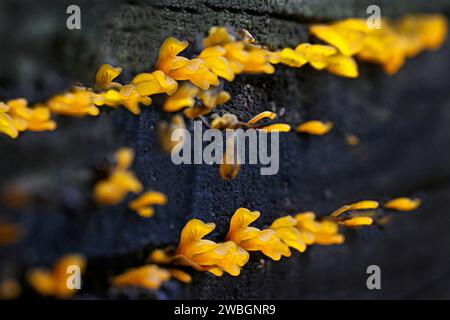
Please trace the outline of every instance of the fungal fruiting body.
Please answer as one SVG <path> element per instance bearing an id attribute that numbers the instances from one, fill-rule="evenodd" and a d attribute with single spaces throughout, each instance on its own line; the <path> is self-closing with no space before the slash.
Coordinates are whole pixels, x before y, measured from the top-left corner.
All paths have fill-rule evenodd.
<path id="1" fill-rule="evenodd" d="M 208 271 L 220 277 L 224 271 L 234 276 L 239 276 L 241 267 L 246 264 L 249 258 L 248 253 L 231 241 L 220 243 L 216 243 L 212 241 L 203 239 L 203 237 L 212 232 L 215 228 L 215 224 L 211 223 L 206 224 L 199 220 L 193 219 L 188 222 L 181 232 L 180 242 L 176 252 L 175 260 L 178 264 L 192 267 L 199 271 Z"/>
<path id="2" fill-rule="evenodd" d="M 115 156 L 116 162 L 116 166 L 108 178 L 100 181 L 95 185 L 94 192 L 94 198 L 97 203 L 105 205 L 112 205 L 121 202 L 129 192 L 138 193 L 142 191 L 143 187 L 142 185 L 133 172 L 129 171 L 129 170 L 134 158 L 134 153 L 131 149 L 123 148 L 118 151 Z"/>
<path id="3" fill-rule="evenodd" d="M 420 205 L 422 200 L 418 199 L 412 199 L 404 197 L 399 197 L 401 198 L 396 198 L 389 201 L 384 204 L 385 209 L 390 209 L 400 211 L 411 211 L 417 209 Z"/>
<path id="4" fill-rule="evenodd" d="M 246 31 L 237 36 L 232 35 L 226 27 L 210 27 L 207 38 L 203 39 L 201 51 L 190 59 L 179 55 L 189 46 L 188 42 L 169 37 L 161 44 L 155 70 L 137 74 L 128 85 L 113 81 L 122 73 L 122 68 L 103 63 L 98 70 L 95 79 L 96 84 L 95 89 L 78 87 L 50 98 L 45 102 L 30 108 L 24 107 L 24 99 L 11 100 L 6 103 L 0 103 L 0 132 L 16 139 L 21 131 L 50 131 L 56 129 L 56 123 L 50 119 L 52 113 L 61 115 L 78 117 L 99 115 L 101 106 L 115 108 L 121 105 L 137 116 L 141 113 L 140 105 L 151 105 L 151 95 L 164 94 L 169 96 L 162 109 L 167 112 L 176 112 L 183 109 L 186 117 L 193 119 L 212 112 L 215 107 L 228 101 L 230 97 L 226 91 L 218 89 L 222 79 L 232 81 L 240 73 L 256 73 L 273 74 L 275 70 L 273 65 L 282 64 L 296 69 L 308 65 L 317 70 L 325 70 L 340 77 L 355 78 L 359 75 L 357 64 L 353 57 L 365 61 L 381 64 L 387 73 L 394 74 L 400 69 L 406 59 L 414 56 L 424 50 L 435 50 L 441 46 L 447 36 L 447 21 L 444 16 L 436 14 L 420 14 L 407 16 L 391 21 L 383 18 L 381 29 L 369 29 L 364 19 L 348 19 L 329 24 L 316 24 L 311 26 L 310 33 L 327 44 L 300 43 L 294 48 L 284 48 L 273 51 L 256 44 L 256 40 Z M 332 128 L 318 124 L 299 127 L 298 131 L 313 134 L 324 134 Z M 290 130 L 290 126 L 276 124 L 263 129 L 269 132 L 278 131 L 286 132 Z M 195 101 L 202 101 L 198 106 Z"/>
<path id="5" fill-rule="evenodd" d="M 129 208 L 135 211 L 142 217 L 153 217 L 154 213 L 153 205 L 164 205 L 167 203 L 167 199 L 166 195 L 160 192 L 150 191 L 143 194 L 134 200 L 129 203 Z"/>
<path id="6" fill-rule="evenodd" d="M 81 274 L 84 270 L 86 265 L 86 259 L 81 255 L 72 254 L 61 257 L 55 264 L 52 269 L 37 268 L 30 270 L 27 274 L 28 283 L 39 293 L 46 296 L 54 296 L 62 299 L 71 297 L 76 292 L 76 288 L 72 288 L 68 283 L 69 278 L 72 272 L 70 268 L 77 267 Z"/>

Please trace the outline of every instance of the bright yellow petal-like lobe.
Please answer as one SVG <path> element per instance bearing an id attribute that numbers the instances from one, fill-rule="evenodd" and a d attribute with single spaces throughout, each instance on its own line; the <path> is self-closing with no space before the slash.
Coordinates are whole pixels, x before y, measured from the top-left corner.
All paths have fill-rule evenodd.
<path id="1" fill-rule="evenodd" d="M 288 216 L 277 219 L 271 224 L 270 229 L 274 230 L 281 241 L 300 252 L 304 252 L 306 249 L 306 245 L 299 230 L 296 228 L 297 224 L 297 220 L 291 216 Z"/>
<path id="2" fill-rule="evenodd" d="M 351 210 L 359 210 L 376 209 L 379 207 L 379 203 L 377 201 L 371 200 L 364 200 L 354 203 L 350 204 Z"/>
<path id="3" fill-rule="evenodd" d="M 210 86 L 216 86 L 220 83 L 217 75 L 212 72 L 207 66 L 203 60 L 199 59 L 193 59 L 187 61 L 185 65 L 168 71 L 169 76 L 176 80 L 188 80 L 194 85 L 204 90 L 208 90 Z"/>
<path id="4" fill-rule="evenodd" d="M 337 217 L 346 212 L 352 210 L 364 210 L 375 209 L 379 207 L 379 203 L 377 201 L 369 200 L 365 200 L 354 203 L 345 205 L 334 211 L 330 216 L 333 217 Z"/>
<path id="5" fill-rule="evenodd" d="M 208 36 L 203 41 L 203 45 L 205 48 L 217 45 L 224 45 L 228 43 L 236 41 L 234 37 L 230 35 L 225 27 L 212 27 L 209 29 Z"/>
<path id="6" fill-rule="evenodd" d="M 320 222 L 320 227 L 318 231 L 314 235 L 314 243 L 321 245 L 335 245 L 342 244 L 345 239 L 343 235 L 338 233 L 339 231 L 337 223 L 330 221 L 325 220 Z"/>
<path id="7" fill-rule="evenodd" d="M 331 56 L 327 59 L 327 65 L 326 70 L 329 72 L 338 76 L 350 78 L 355 78 L 359 75 L 358 71 L 358 67 L 356 61 L 351 57 L 346 56 L 339 54 Z"/>
<path id="8" fill-rule="evenodd" d="M 240 208 L 235 211 L 235 212 L 232 217 L 230 223 L 230 227 L 229 234 L 233 232 L 238 230 L 238 229 L 247 227 L 252 223 L 257 220 L 260 216 L 260 212 L 256 211 L 251 211 L 245 208 Z"/>
<path id="9" fill-rule="evenodd" d="M 251 73 L 263 73 L 270 74 L 274 73 L 275 69 L 269 62 L 271 55 L 271 53 L 263 49 L 258 48 L 254 47 L 248 51 L 249 56 L 248 57 L 244 64 L 243 71 Z"/>
<path id="10" fill-rule="evenodd" d="M 260 130 L 266 132 L 270 133 L 271 132 L 288 132 L 291 130 L 291 126 L 287 124 L 279 123 L 275 123 L 277 124 L 274 124 L 262 127 Z"/>
<path id="11" fill-rule="evenodd" d="M 165 205 L 167 202 L 167 196 L 161 192 L 149 191 L 129 203 L 129 208 L 134 211 L 135 211 L 142 217 L 147 218 L 153 216 L 155 210 L 150 206 L 155 205 Z"/>
<path id="12" fill-rule="evenodd" d="M 50 119 L 51 115 L 50 109 L 44 106 L 41 106 L 32 108 L 32 113 L 30 117 L 26 120 L 27 122 L 26 130 L 33 131 L 52 131 L 56 129 L 56 122 Z"/>
<path id="13" fill-rule="evenodd" d="M 250 53 L 243 48 L 245 47 L 243 42 L 232 42 L 224 45 L 226 52 L 225 56 L 229 63 L 232 70 L 235 74 L 241 74 L 244 70 L 245 64 L 250 58 Z M 268 59 L 270 59 L 270 55 L 268 53 Z"/>
<path id="14" fill-rule="evenodd" d="M 339 233 L 338 224 L 333 221 L 326 220 L 322 221 L 315 221 L 316 218 L 314 212 L 306 212 L 295 215 L 295 219 L 297 220 L 297 227 L 302 234 L 302 238 L 307 245 L 315 244 L 324 245 L 329 245 L 342 244 L 345 240 L 343 235 Z"/>
<path id="15" fill-rule="evenodd" d="M 179 88 L 171 97 L 167 97 L 163 105 L 163 110 L 166 112 L 175 112 L 187 107 L 194 107 L 195 103 L 195 98 L 200 90 L 195 86 L 186 83 L 179 87 Z"/>
<path id="16" fill-rule="evenodd" d="M 8 105 L 2 102 L 0 102 L 0 114 L 3 113 L 4 113 L 8 112 L 10 108 L 9 107 Z"/>
<path id="17" fill-rule="evenodd" d="M 2 133 L 14 139 L 18 137 L 19 133 L 19 131 L 15 125 L 13 120 L 8 114 L 4 114 L 0 113 L 0 133 Z"/>
<path id="18" fill-rule="evenodd" d="M 165 205 L 167 202 L 167 196 L 164 194 L 160 192 L 153 191 L 149 191 L 140 196 L 136 199 L 131 202 L 130 203 L 130 208 L 134 210 L 138 209 L 140 207 L 154 205 Z"/>
<path id="19" fill-rule="evenodd" d="M 76 88 L 71 92 L 67 92 L 60 95 L 55 96 L 47 101 L 46 105 L 50 108 L 51 112 L 58 114 L 69 116 L 80 117 L 88 115 L 91 116 L 95 116 L 99 115 L 100 111 L 95 105 L 96 101 L 98 100 L 98 96 L 94 93 L 89 91 L 84 88 Z"/>
<path id="20" fill-rule="evenodd" d="M 170 272 L 155 265 L 147 265 L 129 270 L 113 278 L 112 283 L 115 286 L 121 287 L 124 286 L 132 286 L 141 287 L 149 289 L 158 289 L 165 282 L 169 280 L 171 276 Z"/>
<path id="21" fill-rule="evenodd" d="M 400 211 L 411 211 L 417 209 L 420 205 L 422 200 L 418 199 L 413 199 L 402 197 L 399 198 L 396 198 L 389 201 L 384 204 L 384 208 L 389 209 Z"/>
<path id="22" fill-rule="evenodd" d="M 361 226 L 372 225 L 373 223 L 373 219 L 369 217 L 353 217 L 343 222 L 344 225 L 350 227 Z"/>
<path id="23" fill-rule="evenodd" d="M 230 66 L 228 60 L 223 56 L 226 54 L 226 50 L 220 46 L 216 46 L 212 47 L 209 47 L 203 50 L 198 57 L 199 59 L 203 60 L 208 68 L 214 73 L 218 76 L 227 80 L 228 81 L 233 81 L 235 76 L 233 71 Z"/>
<path id="24" fill-rule="evenodd" d="M 192 277 L 187 273 L 181 270 L 177 269 L 170 269 L 168 270 L 172 278 L 174 278 L 184 283 L 189 283 L 192 281 Z"/>
<path id="25" fill-rule="evenodd" d="M 307 133 L 313 135 L 324 135 L 330 131 L 333 127 L 333 123 L 331 122 L 327 122 L 325 123 L 321 121 L 316 120 L 313 120 L 302 123 L 296 129 L 297 132 L 302 133 Z"/>
<path id="26" fill-rule="evenodd" d="M 251 125 L 252 124 L 254 124 L 260 121 L 260 120 L 268 118 L 269 119 L 275 119 L 277 115 L 276 113 L 269 111 L 265 111 L 260 113 L 248 121 L 247 123 Z"/>
<path id="27" fill-rule="evenodd" d="M 122 70 L 122 68 L 118 67 L 113 67 L 112 65 L 108 64 L 102 64 L 97 72 L 95 79 L 97 87 L 103 90 L 106 90 L 112 88 L 117 88 L 121 86 L 120 84 L 112 82 L 112 80 L 113 80 L 121 74 Z"/>
<path id="28" fill-rule="evenodd" d="M 212 232 L 215 228 L 215 223 L 205 223 L 200 220 L 196 219 L 192 219 L 186 224 L 181 233 L 179 247 L 181 247 L 185 244 L 190 242 L 197 241 L 201 239 L 208 234 Z"/>
<path id="29" fill-rule="evenodd" d="M 195 262 L 205 268 L 206 270 L 211 272 L 216 275 L 222 273 L 215 268 L 217 268 L 228 273 L 233 276 L 238 276 L 240 273 L 241 267 L 245 265 L 249 258 L 249 254 L 243 249 L 239 247 L 232 241 L 228 241 L 223 243 L 218 243 L 214 249 L 210 251 L 196 255 L 193 258 Z"/>
<path id="30" fill-rule="evenodd" d="M 270 63 L 275 64 L 281 63 L 289 66 L 292 67 L 298 68 L 302 66 L 308 62 L 308 60 L 301 53 L 294 50 L 290 48 L 285 48 L 282 50 L 274 53 L 270 55 Z"/>
<path id="31" fill-rule="evenodd" d="M 181 234 L 180 243 L 177 249 L 177 254 L 174 261 L 181 265 L 190 266 L 200 271 L 208 271 L 217 276 L 221 276 L 224 271 L 235 276 L 239 275 L 241 267 L 247 262 L 249 257 L 247 252 L 236 245 L 236 243 L 229 241 L 222 243 L 217 243 L 207 240 L 201 239 L 206 235 L 210 233 L 215 227 L 213 223 L 206 224 L 199 220 L 193 219 L 187 223 Z"/>
<path id="32" fill-rule="evenodd" d="M 173 37 L 170 37 L 165 40 L 161 46 L 159 51 L 159 55 L 157 64 L 159 64 L 164 59 L 173 57 L 177 56 L 177 55 L 188 47 L 188 42 L 186 41 L 181 41 Z"/>
<path id="33" fill-rule="evenodd" d="M 178 87 L 178 83 L 173 79 L 165 74 L 164 72 L 158 70 L 151 73 L 143 73 L 139 74 L 132 80 L 132 84 L 134 84 L 138 93 L 142 96 L 148 96 L 161 93 L 165 93 L 170 96 L 176 92 Z"/>
<path id="34" fill-rule="evenodd" d="M 149 261 L 154 263 L 163 264 L 167 264 L 172 262 L 173 258 L 173 256 L 168 255 L 166 252 L 166 251 L 160 249 L 157 249 L 153 250 L 149 257 Z"/>
<path id="35" fill-rule="evenodd" d="M 199 97 L 204 107 L 208 108 L 209 109 L 213 109 L 217 106 L 223 104 L 227 102 L 231 99 L 231 97 L 229 93 L 223 90 L 219 91 L 212 89 L 208 90 L 199 92 Z"/>
<path id="36" fill-rule="evenodd" d="M 283 256 L 290 256 L 291 254 L 288 246 L 281 242 L 281 241 L 276 235 L 275 231 L 270 229 L 261 230 L 248 226 L 260 216 L 260 213 L 256 211 L 252 212 L 245 208 L 239 208 L 233 216 L 230 222 L 230 229 L 226 238 L 227 240 L 232 241 L 242 248 L 247 251 L 260 251 L 274 260 L 279 260 Z"/>
<path id="37" fill-rule="evenodd" d="M 312 67 L 318 70 L 324 69 L 328 64 L 328 58 L 336 54 L 337 50 L 333 47 L 325 45 L 314 45 L 305 43 L 297 46 L 295 52 L 304 56 Z"/>
<path id="38" fill-rule="evenodd" d="M 352 56 L 361 51 L 366 33 L 369 32 L 366 23 L 363 19 L 350 19 L 334 25 L 313 25 L 310 29 L 310 33 L 325 42 L 337 48 L 343 55 Z"/>

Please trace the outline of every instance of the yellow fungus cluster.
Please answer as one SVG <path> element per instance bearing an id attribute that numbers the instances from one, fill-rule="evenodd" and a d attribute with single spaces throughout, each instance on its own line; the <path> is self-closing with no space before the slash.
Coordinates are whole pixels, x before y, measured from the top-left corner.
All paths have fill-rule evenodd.
<path id="1" fill-rule="evenodd" d="M 383 19 L 381 23 L 381 28 L 377 28 L 369 29 L 365 19 L 349 19 L 337 22 L 329 25 L 319 24 L 311 26 L 310 30 L 311 34 L 331 45 L 338 49 L 341 55 L 348 58 L 355 56 L 361 60 L 371 62 L 382 65 L 386 73 L 393 74 L 397 72 L 402 66 L 406 58 L 414 57 L 423 50 L 434 50 L 441 46 L 446 37 L 447 29 L 447 22 L 445 16 L 434 14 L 436 15 L 417 14 L 419 15 L 408 15 L 393 21 Z"/>
<path id="2" fill-rule="evenodd" d="M 170 254 L 170 248 L 153 250 L 149 257 L 149 264 L 130 269 L 112 278 L 111 283 L 114 287 L 134 286 L 154 290 L 159 289 L 164 282 L 174 279 L 184 283 L 191 283 L 192 277 L 184 271 L 167 265 L 174 265 L 193 268 L 199 271 L 207 271 L 217 276 L 227 273 L 233 276 L 238 276 L 250 257 L 249 252 L 258 251 L 276 261 L 292 255 L 291 248 L 303 253 L 310 245 L 339 245 L 345 242 L 345 237 L 340 231 L 339 225 L 352 228 L 372 225 L 374 221 L 374 212 L 365 210 L 376 210 L 379 206 L 379 202 L 371 200 L 364 200 L 342 206 L 321 220 L 317 220 L 315 213 L 310 211 L 281 217 L 272 222 L 268 228 L 262 229 L 251 226 L 260 216 L 259 212 L 241 208 L 237 209 L 230 221 L 229 229 L 224 242 L 215 242 L 204 238 L 216 228 L 215 223 L 205 223 L 197 219 L 189 220 L 181 232 L 179 244 L 174 252 Z M 39 294 L 61 298 L 69 298 L 76 292 L 66 284 L 70 275 L 67 271 L 69 266 L 78 266 L 81 272 L 85 270 L 86 261 L 83 256 L 74 254 L 61 257 L 50 270 L 38 268 L 30 270 L 27 274 L 27 281 Z M 407 211 L 417 208 L 421 204 L 419 199 L 397 198 L 385 203 L 384 208 Z M 20 284 L 12 279 L 0 283 L 0 298 L 16 298 L 20 293 Z M 155 198 L 161 203 L 166 201 L 164 195 L 156 193 L 145 193 L 140 200 L 133 204 L 137 207 L 147 206 L 147 198 Z M 121 165 L 132 163 L 132 158 L 128 152 L 118 155 Z M 15 295 L 3 294 L 6 290 Z"/>
<path id="3" fill-rule="evenodd" d="M 97 72 L 95 79 L 95 89 L 76 87 L 69 91 L 55 96 L 32 108 L 27 108 L 25 99 L 12 100 L 6 103 L 0 103 L 0 132 L 15 139 L 22 130 L 41 131 L 54 130 L 57 124 L 50 119 L 51 113 L 68 116 L 97 116 L 100 112 L 99 107 L 104 106 L 115 108 L 121 105 L 137 116 L 141 113 L 140 105 L 151 105 L 151 95 L 164 94 L 169 96 L 163 105 L 163 110 L 167 112 L 177 112 L 182 110 L 185 116 L 192 119 L 211 113 L 216 106 L 223 104 L 230 100 L 230 95 L 220 88 L 221 79 L 232 82 L 239 73 L 259 73 L 272 74 L 275 70 L 273 65 L 280 64 L 298 68 L 308 64 L 316 70 L 325 70 L 339 76 L 353 78 L 358 77 L 358 67 L 353 57 L 382 65 L 385 71 L 390 74 L 396 73 L 404 63 L 405 58 L 413 57 L 424 50 L 434 50 L 441 46 L 447 35 L 447 21 L 445 17 L 437 14 L 433 15 L 418 14 L 405 16 L 393 21 L 384 19 L 380 29 L 369 29 L 364 19 L 349 19 L 329 24 L 316 24 L 311 26 L 310 33 L 328 44 L 318 44 L 302 43 L 293 49 L 289 48 L 273 51 L 256 44 L 254 37 L 247 30 L 239 30 L 235 36 L 225 27 L 212 27 L 203 41 L 203 47 L 199 53 L 191 59 L 180 55 L 187 49 L 189 43 L 172 37 L 165 40 L 161 46 L 154 71 L 137 74 L 128 85 L 113 81 L 122 73 L 122 68 L 106 64 L 102 65 Z M 304 132 L 322 135 L 331 129 L 331 124 L 312 123 L 298 128 L 298 132 Z M 287 126 L 276 125 L 265 128 L 266 131 L 289 131 Z"/>
<path id="4" fill-rule="evenodd" d="M 81 273 L 84 271 L 86 264 L 85 258 L 80 255 L 72 254 L 61 257 L 55 264 L 51 270 L 48 269 L 38 268 L 30 270 L 27 274 L 28 283 L 39 293 L 45 296 L 52 296 L 63 299 L 71 297 L 76 291 L 76 289 L 72 289 L 68 282 L 69 278 L 71 275 L 69 267 L 76 266 Z"/>
<path id="5" fill-rule="evenodd" d="M 133 150 L 126 148 L 122 148 L 115 154 L 116 165 L 109 177 L 105 180 L 101 180 L 95 185 L 94 192 L 94 198 L 97 203 L 107 205 L 113 205 L 121 202 L 129 192 L 140 193 L 144 188 L 133 172 L 128 169 L 130 167 L 134 159 L 134 154 Z"/>
<path id="6" fill-rule="evenodd" d="M 191 276 L 181 270 L 177 269 L 165 269 L 160 267 L 156 265 L 150 264 L 152 265 L 146 265 L 128 270 L 121 274 L 116 276 L 112 280 L 112 285 L 116 287 L 131 286 L 140 287 L 154 290 L 159 288 L 164 282 L 168 281 L 173 278 L 185 283 L 189 283 L 191 280 Z"/>
<path id="7" fill-rule="evenodd" d="M 143 189 L 143 185 L 132 171 L 129 170 L 134 160 L 134 153 L 132 149 L 126 148 L 122 148 L 117 151 L 115 155 L 116 165 L 107 179 L 98 181 L 94 187 L 93 196 L 96 203 L 104 205 L 114 205 L 120 203 L 130 192 L 136 194 L 141 193 Z M 134 211 L 143 218 L 153 217 L 154 213 L 153 205 L 165 205 L 167 202 L 167 197 L 163 193 L 155 191 L 147 191 L 129 203 L 129 208 Z"/>
<path id="8" fill-rule="evenodd" d="M 56 123 L 50 119 L 51 113 L 48 107 L 39 105 L 37 105 L 32 108 L 28 107 L 28 101 L 23 99 L 8 100 L 6 103 L 0 102 L 0 133 L 5 134 L 14 139 L 19 136 L 20 132 L 27 131 L 51 131 L 56 129 Z"/>
<path id="9" fill-rule="evenodd" d="M 292 216 L 286 216 L 276 219 L 267 229 L 260 229 L 250 225 L 260 217 L 259 211 L 251 211 L 245 208 L 238 208 L 231 219 L 229 229 L 224 242 L 217 243 L 203 238 L 215 229 L 215 223 L 205 223 L 197 219 L 190 220 L 182 230 L 178 247 L 174 255 L 169 255 L 163 250 L 154 250 L 150 256 L 150 261 L 163 264 L 173 263 L 179 265 L 192 267 L 199 271 L 208 271 L 219 277 L 225 272 L 235 276 L 239 275 L 242 267 L 246 264 L 249 258 L 249 252 L 258 251 L 276 261 L 284 257 L 291 257 L 291 248 L 303 253 L 310 246 L 314 244 L 323 245 L 335 245 L 342 244 L 345 240 L 344 235 L 339 232 L 339 225 L 350 227 L 355 227 L 371 225 L 374 221 L 368 217 L 354 217 L 350 216 L 337 219 L 344 211 L 372 209 L 378 207 L 378 202 L 368 200 L 344 206 L 330 216 L 320 221 L 316 220 L 316 215 L 312 212 L 305 212 Z"/>

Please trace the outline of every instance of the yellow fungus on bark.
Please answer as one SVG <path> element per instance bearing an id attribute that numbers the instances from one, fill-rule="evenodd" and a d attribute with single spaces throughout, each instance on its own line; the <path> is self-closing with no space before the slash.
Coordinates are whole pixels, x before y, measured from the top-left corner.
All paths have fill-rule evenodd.
<path id="1" fill-rule="evenodd" d="M 351 218 L 342 222 L 345 226 L 350 227 L 361 226 L 372 225 L 373 223 L 373 219 L 369 217 L 355 217 Z"/>
<path id="2" fill-rule="evenodd" d="M 140 287 L 154 290 L 155 289 L 159 289 L 163 283 L 169 280 L 171 276 L 170 272 L 155 265 L 146 265 L 139 267 L 130 269 L 119 275 L 115 276 L 112 280 L 112 284 L 117 287 L 130 286 Z"/>
<path id="3" fill-rule="evenodd" d="M 206 90 L 211 86 L 216 86 L 220 83 L 217 75 L 212 72 L 207 66 L 203 60 L 199 59 L 186 59 L 188 58 L 178 56 L 179 53 L 186 49 L 188 45 L 188 41 L 180 41 L 172 37 L 170 37 L 164 41 L 160 48 L 158 60 L 156 64 L 156 69 L 163 71 L 166 75 L 175 80 L 187 80 L 201 89 Z"/>
<path id="4" fill-rule="evenodd" d="M 104 64 L 102 65 L 101 65 L 96 74 L 95 80 L 96 84 L 99 89 L 105 90 L 113 88 L 120 88 L 121 84 L 112 81 L 120 75 L 122 71 L 122 67 L 113 67 L 112 65 L 108 64 Z"/>
<path id="5" fill-rule="evenodd" d="M 141 195 L 136 199 L 129 203 L 129 208 L 134 211 L 136 211 L 138 215 L 145 218 L 152 217 L 154 213 L 153 205 L 165 205 L 167 202 L 167 196 L 160 192 L 153 191 L 149 191 Z"/>
<path id="6" fill-rule="evenodd" d="M 351 57 L 339 54 L 334 54 L 336 55 L 331 56 L 327 59 L 327 63 L 326 70 L 329 72 L 338 76 L 350 78 L 355 78 L 359 76 L 358 67 L 356 61 Z"/>
<path id="7" fill-rule="evenodd" d="M 214 230 L 216 224 L 210 223 L 206 224 L 197 219 L 192 219 L 186 224 L 181 233 L 179 245 L 176 252 L 175 260 L 177 264 L 192 267 L 199 271 L 208 271 L 217 276 L 221 276 L 224 271 L 234 276 L 239 275 L 241 267 L 245 265 L 249 258 L 248 253 L 233 242 L 229 241 L 222 243 L 216 243 L 212 241 L 203 239 L 202 238 Z"/>
<path id="8" fill-rule="evenodd" d="M 285 48 L 280 51 L 271 54 L 269 59 L 270 63 L 275 64 L 281 63 L 282 64 L 292 67 L 298 68 L 302 66 L 308 62 L 308 61 L 305 56 L 298 51 L 296 51 L 290 48 Z"/>
<path id="9" fill-rule="evenodd" d="M 136 177 L 133 172 L 129 171 L 129 167 L 134 159 L 134 153 L 131 149 L 123 148 L 117 152 L 115 156 L 117 164 L 110 176 L 107 179 L 97 182 L 94 188 L 94 198 L 97 203 L 103 205 L 113 205 L 122 201 L 129 192 L 136 193 L 140 193 L 144 187 Z"/>
<path id="10" fill-rule="evenodd" d="M 301 232 L 297 228 L 297 220 L 291 216 L 287 216 L 275 220 L 269 228 L 275 231 L 280 240 L 290 247 L 294 248 L 300 252 L 304 252 L 306 249 L 306 244 L 303 238 Z"/>
<path id="11" fill-rule="evenodd" d="M 141 73 L 134 77 L 131 83 L 136 86 L 136 89 L 139 94 L 143 96 L 150 96 L 156 94 L 165 93 L 170 96 L 176 92 L 178 88 L 178 83 L 173 79 L 168 76 L 163 72 L 159 70 L 149 73 Z"/>
<path id="12" fill-rule="evenodd" d="M 58 298 L 68 298 L 74 295 L 77 289 L 71 289 L 67 284 L 68 277 L 72 276 L 68 271 L 70 266 L 76 266 L 83 272 L 86 265 L 86 260 L 82 255 L 74 254 L 62 256 L 55 264 L 52 269 L 37 268 L 30 270 L 27 274 L 27 281 L 39 294 L 46 296 L 54 296 Z"/>
<path id="13" fill-rule="evenodd" d="M 188 83 L 184 83 L 184 84 L 180 86 L 176 92 L 172 95 L 166 98 L 162 108 L 166 112 L 176 112 L 184 108 L 190 108 L 194 107 L 196 101 L 195 98 L 199 92 L 199 88 Z"/>
<path id="14" fill-rule="evenodd" d="M 290 257 L 291 253 L 288 246 L 281 241 L 274 230 L 268 229 L 261 230 L 257 228 L 248 226 L 259 218 L 260 214 L 257 210 L 252 212 L 245 208 L 238 208 L 231 219 L 229 231 L 227 235 L 226 240 L 232 241 L 242 248 L 247 251 L 260 251 L 267 256 L 276 261 L 280 260 L 282 256 Z"/>
<path id="15" fill-rule="evenodd" d="M 333 127 L 333 123 L 331 122 L 324 122 L 316 120 L 312 120 L 303 123 L 297 126 L 296 131 L 300 133 L 307 133 L 313 135 L 324 135 L 328 133 Z"/>
<path id="16" fill-rule="evenodd" d="M 87 116 L 85 115 L 93 116 L 97 116 L 100 112 L 95 103 L 98 102 L 99 96 L 85 88 L 76 87 L 72 91 L 57 95 L 49 99 L 45 104 L 45 105 L 49 107 L 52 113 L 69 116 L 78 117 Z"/>
<path id="17" fill-rule="evenodd" d="M 396 198 L 389 201 L 384 204 L 384 208 L 389 209 L 400 211 L 411 211 L 416 209 L 420 206 L 421 202 L 421 200 L 417 198 L 413 199 L 402 197 L 398 198 Z"/>
<path id="18" fill-rule="evenodd" d="M 277 116 L 277 114 L 273 112 L 269 111 L 265 111 L 260 113 L 248 121 L 247 123 L 251 125 L 252 124 L 254 124 L 260 121 L 260 120 L 268 118 L 268 119 L 272 119 L 272 120 L 276 118 Z"/>
<path id="19" fill-rule="evenodd" d="M 271 132 L 288 132 L 291 130 L 291 126 L 287 124 L 281 123 L 275 123 L 277 124 L 273 124 L 266 126 L 263 127 L 259 130 L 270 133 Z"/>
<path id="20" fill-rule="evenodd" d="M 209 47 L 205 49 L 201 52 L 197 58 L 203 60 L 208 68 L 214 73 L 218 76 L 227 80 L 228 81 L 234 81 L 235 75 L 229 64 L 228 60 L 223 56 L 226 54 L 226 50 L 220 46 L 212 46 L 214 47 Z"/>
<path id="21" fill-rule="evenodd" d="M 179 269 L 170 269 L 168 270 L 172 278 L 174 278 L 184 283 L 189 283 L 192 281 L 192 277 L 187 273 Z"/>
<path id="22" fill-rule="evenodd" d="M 228 43 L 233 42 L 235 41 L 235 37 L 229 34 L 227 28 L 225 27 L 215 26 L 210 28 L 208 32 L 208 36 L 203 40 L 203 46 L 206 47 L 210 47 L 216 45 L 224 45 Z"/>
<path id="23" fill-rule="evenodd" d="M 365 200 L 361 201 L 350 204 L 345 205 L 334 211 L 330 216 L 334 218 L 335 218 L 348 211 L 353 210 L 363 210 L 376 209 L 379 207 L 379 203 L 377 201 L 369 200 Z"/>
<path id="24" fill-rule="evenodd" d="M 314 68 L 318 70 L 322 70 L 326 68 L 328 64 L 328 58 L 336 54 L 337 52 L 336 48 L 330 46 L 305 43 L 299 45 L 295 48 L 295 52 L 304 56 L 310 65 Z"/>

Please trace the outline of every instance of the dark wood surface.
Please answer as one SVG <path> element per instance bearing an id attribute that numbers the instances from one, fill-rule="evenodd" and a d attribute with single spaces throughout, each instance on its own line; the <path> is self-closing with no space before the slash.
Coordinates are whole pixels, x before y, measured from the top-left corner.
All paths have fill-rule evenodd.
<path id="1" fill-rule="evenodd" d="M 284 114 L 281 120 L 295 125 L 306 119 L 331 120 L 336 128 L 325 137 L 302 137 L 294 133 L 283 135 L 280 147 L 280 173 L 275 176 L 259 176 L 259 166 L 244 166 L 236 179 L 229 182 L 221 180 L 216 166 L 175 166 L 158 147 L 155 128 L 159 121 L 168 117 L 160 109 L 158 99 L 138 117 L 123 110 L 103 113 L 99 118 L 58 119 L 59 130 L 51 133 L 26 133 L 16 141 L 0 136 L 0 189 L 16 183 L 39 195 L 40 201 L 15 212 L 0 206 L 1 217 L 20 223 L 25 232 L 25 239 L 15 246 L 0 248 L 0 275 L 21 274 L 30 267 L 49 265 L 66 252 L 81 252 L 89 258 L 83 298 L 111 297 L 231 299 L 238 298 L 302 299 L 309 298 L 450 298 L 450 140 L 449 41 L 440 50 L 410 59 L 396 76 L 386 76 L 378 66 L 360 63 L 360 77 L 354 80 L 339 78 L 307 67 L 297 70 L 279 67 L 274 75 L 244 75 L 225 87 L 233 99 L 222 108 L 244 119 L 267 109 Z M 78 1 L 82 9 L 83 30 L 70 32 L 65 29 L 65 1 L 2 1 L 0 5 L 0 100 L 23 96 L 35 101 L 65 89 L 78 80 L 89 85 L 99 64 L 107 62 L 124 67 L 123 81 L 129 81 L 133 74 L 151 69 L 161 43 L 168 35 L 193 41 L 202 37 L 211 25 L 228 25 L 249 30 L 259 41 L 275 49 L 308 41 L 308 23 L 364 15 L 369 1 L 232 1 L 161 1 Z M 394 214 L 394 220 L 383 229 L 377 227 L 348 233 L 346 244 L 334 247 L 312 247 L 306 252 L 275 263 L 256 253 L 237 278 L 192 272 L 194 281 L 188 286 L 172 281 L 155 293 L 139 291 L 121 292 L 109 289 L 108 278 L 129 267 L 142 264 L 150 249 L 177 244 L 181 227 L 192 217 L 218 224 L 213 238 L 218 241 L 225 236 L 229 219 L 239 206 L 261 211 L 262 216 L 256 225 L 262 227 L 283 215 L 309 210 L 325 215 L 345 203 L 362 199 L 384 200 L 403 195 L 420 197 L 424 204 L 416 213 Z M 159 208 L 152 219 L 143 219 L 126 209 L 126 203 L 113 207 L 96 208 L 89 200 L 94 166 L 122 146 L 132 146 L 137 154 L 134 169 L 146 187 L 162 191 L 169 196 L 169 205 Z M 379 1 L 384 15 L 395 16 L 410 12 L 450 12 L 450 1 Z M 366 267 L 372 264 L 380 265 L 382 272 L 382 290 L 369 291 L 366 287 Z M 362 143 L 353 149 L 345 145 L 345 135 L 355 133 Z"/>

